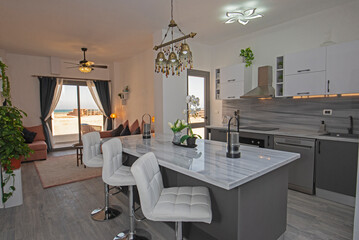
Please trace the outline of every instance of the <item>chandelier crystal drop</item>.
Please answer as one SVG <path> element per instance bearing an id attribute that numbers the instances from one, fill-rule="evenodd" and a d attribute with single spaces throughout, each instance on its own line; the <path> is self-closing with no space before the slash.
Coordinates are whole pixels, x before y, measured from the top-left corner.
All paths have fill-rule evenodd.
<path id="1" fill-rule="evenodd" d="M 192 32 L 186 36 L 181 30 L 173 19 L 173 0 L 171 0 L 171 20 L 168 26 L 167 31 L 160 45 L 155 46 L 154 49 L 156 51 L 160 49 L 155 60 L 155 73 L 165 73 L 167 78 L 169 74 L 180 76 L 180 73 L 187 68 L 191 69 L 193 66 L 192 53 L 189 46 L 184 40 L 188 38 L 192 38 L 197 34 Z M 174 29 L 177 29 L 183 36 L 173 40 Z M 171 32 L 171 41 L 164 42 L 170 30 Z M 169 48 L 163 48 L 167 46 Z M 166 56 L 168 57 L 166 60 Z"/>

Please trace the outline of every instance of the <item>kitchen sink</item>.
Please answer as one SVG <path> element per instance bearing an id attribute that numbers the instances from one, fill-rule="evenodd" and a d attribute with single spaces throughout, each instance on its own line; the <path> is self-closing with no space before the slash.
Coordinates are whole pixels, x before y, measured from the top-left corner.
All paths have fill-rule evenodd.
<path id="1" fill-rule="evenodd" d="M 351 138 L 359 138 L 359 134 L 355 134 L 341 133 L 337 133 L 331 132 L 329 133 L 323 134 L 320 136 L 329 136 L 336 137 Z"/>

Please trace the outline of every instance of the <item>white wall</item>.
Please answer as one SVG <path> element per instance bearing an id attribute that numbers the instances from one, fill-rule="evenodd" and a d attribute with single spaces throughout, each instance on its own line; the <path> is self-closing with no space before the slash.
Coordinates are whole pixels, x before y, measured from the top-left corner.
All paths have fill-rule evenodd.
<path id="1" fill-rule="evenodd" d="M 28 116 L 23 119 L 24 126 L 32 126 L 41 124 L 40 117 L 41 116 L 40 109 L 39 82 L 37 78 L 31 75 L 51 75 L 50 62 L 50 57 L 34 56 L 6 53 L 6 62 L 8 66 L 8 74 L 10 82 L 12 101 L 13 105 L 21 109 L 26 112 Z M 68 65 L 61 63 L 61 76 L 71 77 L 75 77 L 103 79 L 109 79 L 109 70 L 105 69 L 97 69 L 90 73 L 85 75 L 81 73 L 75 68 L 67 68 Z M 66 60 L 61 60 L 61 62 L 68 61 Z"/>
<path id="2" fill-rule="evenodd" d="M 238 38 L 214 46 L 212 52 L 211 90 L 211 124 L 221 124 L 221 100 L 215 100 L 214 88 L 215 84 L 214 73 L 215 69 L 233 64 L 240 63 L 239 53 L 241 48 L 251 47 L 255 56 L 252 77 L 253 86 L 257 86 L 258 66 L 269 65 L 275 67 L 275 58 L 284 54 L 318 47 L 325 41 L 331 40 L 337 43 L 359 39 L 359 30 L 358 26 L 359 20 L 359 1 L 354 2 L 319 12 L 315 14 L 291 21 Z M 265 18 L 256 21 L 265 21 Z M 238 24 L 238 28 L 244 27 Z"/>
<path id="3" fill-rule="evenodd" d="M 143 114 L 147 113 L 153 116 L 154 114 L 154 63 L 153 54 L 151 49 L 150 49 L 133 57 L 119 63 L 114 63 L 114 78 L 112 88 L 113 110 L 117 115 L 117 117 L 115 125 L 122 123 L 128 119 L 130 124 L 137 119 L 141 122 Z M 118 95 L 123 90 L 126 85 L 128 85 L 130 90 L 128 99 L 124 105 L 123 102 Z M 147 122 L 148 117 L 146 117 Z"/>

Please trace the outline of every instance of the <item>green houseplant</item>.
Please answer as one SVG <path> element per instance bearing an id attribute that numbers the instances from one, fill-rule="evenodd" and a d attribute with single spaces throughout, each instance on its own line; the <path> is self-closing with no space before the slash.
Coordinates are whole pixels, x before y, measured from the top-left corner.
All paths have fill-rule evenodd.
<path id="1" fill-rule="evenodd" d="M 10 85 L 8 77 L 6 73 L 7 66 L 0 61 L 1 75 L 3 91 L 1 93 L 6 102 L 6 106 L 0 106 L 0 159 L 2 202 L 5 203 L 13 194 L 15 190 L 15 185 L 14 162 L 20 163 L 21 158 L 27 158 L 32 151 L 25 142 L 22 133 L 23 128 L 22 121 L 23 116 L 26 116 L 26 113 L 12 105 L 10 95 Z M 10 184 L 8 192 L 3 188 L 9 183 Z"/>
<path id="2" fill-rule="evenodd" d="M 181 135 L 181 131 L 189 126 L 188 125 L 185 121 L 186 120 L 181 120 L 177 119 L 173 124 L 170 121 L 168 124 L 171 129 L 172 130 L 174 134 L 173 143 L 178 144 L 180 143 Z"/>
<path id="3" fill-rule="evenodd" d="M 245 49 L 241 49 L 240 52 L 240 56 L 244 58 L 244 60 L 246 63 L 246 65 L 244 66 L 248 67 L 252 65 L 252 61 L 254 60 L 254 55 L 250 47 L 249 47 Z"/>

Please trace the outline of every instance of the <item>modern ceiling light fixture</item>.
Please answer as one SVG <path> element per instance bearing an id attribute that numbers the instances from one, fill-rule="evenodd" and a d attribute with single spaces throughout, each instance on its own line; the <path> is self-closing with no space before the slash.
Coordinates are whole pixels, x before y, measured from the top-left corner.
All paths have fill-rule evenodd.
<path id="1" fill-rule="evenodd" d="M 155 51 L 160 49 L 155 60 L 155 73 L 166 73 L 166 77 L 168 77 L 170 70 L 172 73 L 172 75 L 178 75 L 179 77 L 181 71 L 187 68 L 191 69 L 193 66 L 192 53 L 189 46 L 186 42 L 186 38 L 192 38 L 197 34 L 192 32 L 186 36 L 181 30 L 173 19 L 173 0 L 171 0 L 171 20 L 168 26 L 167 31 L 160 45 L 153 46 Z M 174 28 L 177 28 L 178 30 L 183 36 L 173 40 Z M 164 43 L 165 40 L 170 30 L 171 30 L 171 41 Z M 180 42 L 180 44 L 174 44 Z M 169 48 L 163 48 L 167 46 Z M 165 57 L 168 56 L 168 59 Z"/>
<path id="2" fill-rule="evenodd" d="M 224 23 L 228 24 L 231 23 L 238 22 L 244 25 L 246 25 L 249 21 L 254 19 L 263 17 L 263 15 L 261 14 L 255 14 L 256 8 L 252 8 L 254 9 L 250 9 L 243 11 L 239 11 L 227 12 L 226 15 L 229 19 Z"/>

